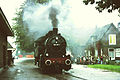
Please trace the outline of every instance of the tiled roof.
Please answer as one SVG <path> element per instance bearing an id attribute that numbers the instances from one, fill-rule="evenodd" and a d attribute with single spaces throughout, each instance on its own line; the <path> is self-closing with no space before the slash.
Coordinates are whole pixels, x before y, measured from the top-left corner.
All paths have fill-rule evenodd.
<path id="1" fill-rule="evenodd" d="M 9 24 L 0 6 L 0 27 L 5 33 L 6 31 L 7 36 L 13 36 L 14 35 L 12 29 Z"/>
<path id="2" fill-rule="evenodd" d="M 106 32 L 110 29 L 110 27 L 114 26 L 114 24 L 112 23 L 107 25 L 106 25 L 101 28 L 96 29 L 95 33 L 93 35 L 97 36 L 97 40 L 96 38 L 97 41 L 101 39 L 102 39 L 102 38 Z"/>
<path id="3" fill-rule="evenodd" d="M 113 23 L 109 24 L 108 24 L 102 27 L 98 28 L 97 27 L 95 31 L 89 39 L 87 43 L 88 44 L 94 43 L 93 42 L 92 37 L 96 37 L 95 40 L 96 41 L 100 40 L 101 39 L 102 39 L 105 34 L 111 27 L 115 27 L 116 29 L 117 31 L 117 29 Z"/>

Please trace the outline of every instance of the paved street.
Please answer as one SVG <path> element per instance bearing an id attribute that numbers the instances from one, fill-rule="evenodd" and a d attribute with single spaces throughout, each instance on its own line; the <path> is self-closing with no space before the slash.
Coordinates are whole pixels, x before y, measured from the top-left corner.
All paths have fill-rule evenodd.
<path id="1" fill-rule="evenodd" d="M 67 71 L 73 75 L 78 76 L 76 77 L 80 77 L 87 80 L 120 80 L 120 73 L 108 71 L 108 70 L 99 69 L 89 68 L 85 65 L 79 65 L 73 64 L 72 67 L 74 68 L 69 71 Z"/>
<path id="2" fill-rule="evenodd" d="M 0 76 L 0 80 L 79 80 L 77 79 L 81 80 L 85 80 L 84 79 L 78 78 L 74 76 L 72 76 L 68 73 L 64 72 L 61 74 L 54 74 L 56 73 L 48 74 L 44 74 L 40 71 L 38 67 L 34 65 L 34 60 L 32 59 L 18 58 L 20 59 L 16 59 L 15 62 L 14 66 L 9 67 L 9 69 L 8 70 L 3 72 Z"/>
<path id="3" fill-rule="evenodd" d="M 15 60 L 15 65 L 11 67 L 6 71 L 0 75 L 0 80 L 42 80 L 40 79 L 45 80 L 56 80 L 56 79 L 47 75 L 45 75 L 40 73 L 39 70 L 37 66 L 34 66 L 33 61 L 33 59 L 18 59 L 20 60 Z"/>
<path id="4" fill-rule="evenodd" d="M 10 67 L 9 68 L 6 72 L 5 70 L 1 75 L 0 73 L 0 80 L 120 80 L 120 74 L 115 72 L 105 71 L 107 70 L 93 69 L 89 68 L 84 65 L 78 65 L 74 64 L 73 63 L 72 68 L 71 70 L 67 72 L 63 71 L 63 73 L 61 74 L 57 74 L 53 73 L 45 74 L 41 73 L 38 67 L 34 65 L 34 63 L 33 59 L 28 59 L 22 58 L 20 59 L 16 59 L 15 61 L 15 65 Z"/>

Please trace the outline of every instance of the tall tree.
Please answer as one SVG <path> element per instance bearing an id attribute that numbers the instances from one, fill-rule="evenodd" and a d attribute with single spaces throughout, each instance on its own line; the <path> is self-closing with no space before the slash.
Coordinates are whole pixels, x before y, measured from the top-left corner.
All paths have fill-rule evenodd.
<path id="1" fill-rule="evenodd" d="M 27 1 L 23 3 L 19 9 L 20 10 L 16 12 L 16 17 L 12 19 L 15 21 L 15 22 L 13 26 L 13 28 L 16 40 L 15 42 L 18 46 L 18 47 L 24 51 L 29 52 L 35 51 L 34 50 L 34 38 L 33 37 L 34 33 L 30 33 L 28 26 L 28 25 L 23 22 L 23 14 L 25 6 L 26 3 L 27 5 L 27 2 L 31 1 L 33 3 L 38 3 L 42 4 L 47 2 L 50 0 L 25 0 Z"/>
<path id="2" fill-rule="evenodd" d="M 21 49 L 27 52 L 32 52 L 34 48 L 33 45 L 34 39 L 29 35 L 27 34 L 29 34 L 29 30 L 26 24 L 25 26 L 22 19 L 23 14 L 24 4 L 22 5 L 21 6 L 18 12 L 16 12 L 17 17 L 13 18 L 13 19 L 15 22 L 14 26 L 13 24 L 13 29 L 16 37 L 16 41 L 15 42 L 19 47 Z"/>
<path id="3" fill-rule="evenodd" d="M 97 4 L 97 6 L 95 8 L 100 12 L 101 12 L 106 9 L 107 9 L 109 13 L 115 10 L 118 10 L 119 14 L 120 12 L 120 0 L 83 0 L 83 1 L 85 4 L 86 5 L 90 4 L 88 3 L 93 4 Z"/>

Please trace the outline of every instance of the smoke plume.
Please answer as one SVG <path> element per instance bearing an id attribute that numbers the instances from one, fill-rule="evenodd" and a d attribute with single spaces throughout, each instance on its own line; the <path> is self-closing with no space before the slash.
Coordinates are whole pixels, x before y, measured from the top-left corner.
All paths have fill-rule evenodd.
<path id="1" fill-rule="evenodd" d="M 23 20 L 26 25 L 27 23 L 30 33 L 35 33 L 34 38 L 35 40 L 42 36 L 44 36 L 48 31 L 52 30 L 53 27 L 58 27 L 59 33 L 65 38 L 67 42 L 67 46 L 72 53 L 73 54 L 77 56 L 84 55 L 83 51 L 81 51 L 81 45 L 84 45 L 88 39 L 93 29 L 88 26 L 84 26 L 84 24 L 90 24 L 85 21 L 90 19 L 86 17 L 83 18 L 83 15 L 80 14 L 84 12 L 77 12 L 79 11 L 81 7 L 78 6 L 81 4 L 77 4 L 81 1 L 79 0 L 75 0 L 77 1 L 71 0 L 53 0 L 47 4 L 42 4 L 44 5 L 38 4 L 32 4 L 28 2 L 26 5 L 26 8 L 24 9 Z M 80 19 L 78 16 L 78 15 L 82 17 Z M 79 8 L 79 9 L 76 8 L 80 7 Z M 88 13 L 85 14 L 88 15 Z M 74 6 L 73 3 L 75 4 Z M 73 2 L 77 2 L 75 3 Z M 83 25 L 80 25 L 81 24 Z"/>
<path id="2" fill-rule="evenodd" d="M 56 28 L 58 24 L 57 16 L 58 12 L 58 10 L 56 8 L 52 7 L 50 9 L 49 15 L 49 19 L 51 19 L 52 24 L 54 28 Z"/>

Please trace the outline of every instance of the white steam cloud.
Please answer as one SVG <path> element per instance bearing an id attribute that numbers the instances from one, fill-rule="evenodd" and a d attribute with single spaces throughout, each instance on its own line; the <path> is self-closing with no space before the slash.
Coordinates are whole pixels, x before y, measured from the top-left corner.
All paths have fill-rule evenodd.
<path id="1" fill-rule="evenodd" d="M 31 33 L 33 32 L 37 34 L 38 35 L 33 36 L 35 37 L 35 39 L 39 38 L 39 37 L 44 35 L 45 34 L 50 30 L 52 29 L 51 21 L 47 18 L 49 18 L 49 11 L 48 13 L 49 6 L 43 5 L 38 4 L 38 5 L 27 6 L 24 11 L 23 17 L 23 21 L 27 24 L 29 29 Z"/>
<path id="2" fill-rule="evenodd" d="M 76 2 L 73 0 L 52 0 L 52 1 L 48 3 L 50 4 L 46 4 L 42 5 L 41 4 L 33 5 L 32 3 L 32 5 L 29 3 L 27 4 L 25 10 L 24 8 L 23 20 L 29 27 L 30 32 L 32 33 L 32 32 L 37 34 L 38 35 L 34 35 L 35 40 L 36 39 L 44 35 L 50 30 L 52 30 L 53 26 L 58 27 L 59 33 L 61 33 L 65 38 L 67 40 L 68 46 L 71 46 L 72 47 L 71 51 L 75 53 L 73 54 L 77 54 L 80 53 L 80 49 L 79 49 L 81 45 L 84 45 L 88 39 L 92 31 L 92 29 L 87 26 L 85 27 L 86 26 L 82 27 L 84 26 L 78 26 L 79 23 L 81 23 L 83 22 L 79 22 L 75 14 L 73 15 L 72 9 L 75 9 L 71 7 L 75 7 L 75 5 L 71 5 L 72 2 Z M 54 9 L 55 7 L 56 11 L 51 13 L 55 13 L 55 18 L 53 18 L 53 14 L 51 17 L 50 15 L 51 9 Z M 75 20 L 75 18 L 78 23 L 74 22 L 73 17 Z M 53 21 L 50 20 L 53 19 Z M 75 0 L 77 1 L 79 0 Z M 78 8 L 77 10 L 79 10 Z M 79 15 L 81 15 L 80 13 Z M 55 25 L 54 23 L 55 21 Z M 79 1 L 80 3 L 80 0 Z M 87 22 L 86 23 L 87 25 Z"/>

